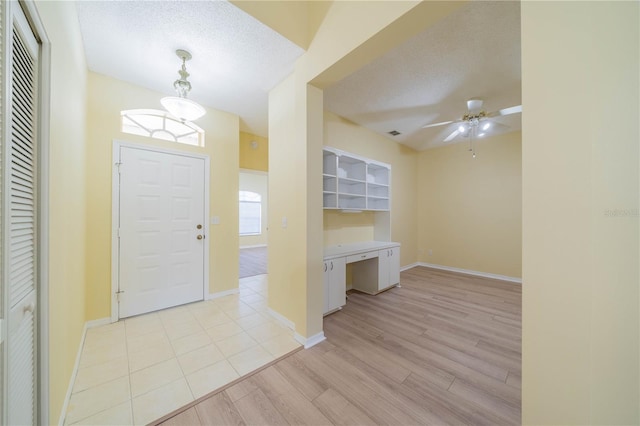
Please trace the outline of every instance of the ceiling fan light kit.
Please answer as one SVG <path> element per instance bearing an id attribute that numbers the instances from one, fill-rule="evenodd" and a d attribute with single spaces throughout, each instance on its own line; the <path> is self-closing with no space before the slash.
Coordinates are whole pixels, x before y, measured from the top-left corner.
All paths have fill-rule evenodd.
<path id="1" fill-rule="evenodd" d="M 161 99 L 161 103 L 166 110 L 174 116 L 184 121 L 193 121 L 203 116 L 206 111 L 201 105 L 187 98 L 188 93 L 191 91 L 192 85 L 187 79 L 190 75 L 186 69 L 186 61 L 191 59 L 192 55 L 187 50 L 177 49 L 176 54 L 182 61 L 182 67 L 178 71 L 180 78 L 174 81 L 174 88 L 178 96 L 165 97 Z"/>
<path id="2" fill-rule="evenodd" d="M 483 100 L 479 99 L 469 99 L 467 102 L 468 113 L 464 114 L 461 119 L 434 123 L 423 126 L 423 128 L 428 128 L 458 123 L 457 128 L 444 139 L 443 142 L 449 142 L 460 136 L 470 138 L 470 145 L 468 150 L 473 154 L 474 159 L 476 156 L 473 141 L 474 137 L 476 138 L 485 136 L 487 131 L 493 126 L 491 121 L 487 121 L 488 118 L 513 114 L 522 112 L 521 105 L 506 108 L 488 113 L 482 110 Z"/>

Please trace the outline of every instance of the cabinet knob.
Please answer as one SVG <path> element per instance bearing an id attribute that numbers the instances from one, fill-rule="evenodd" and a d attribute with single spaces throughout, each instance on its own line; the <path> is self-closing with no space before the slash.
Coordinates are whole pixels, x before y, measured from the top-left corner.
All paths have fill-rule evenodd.
<path id="1" fill-rule="evenodd" d="M 331 260 L 331 268 L 329 269 L 333 270 L 333 263 Z"/>
<path id="2" fill-rule="evenodd" d="M 324 272 L 328 271 L 327 270 L 327 265 L 325 261 L 324 266 Z"/>

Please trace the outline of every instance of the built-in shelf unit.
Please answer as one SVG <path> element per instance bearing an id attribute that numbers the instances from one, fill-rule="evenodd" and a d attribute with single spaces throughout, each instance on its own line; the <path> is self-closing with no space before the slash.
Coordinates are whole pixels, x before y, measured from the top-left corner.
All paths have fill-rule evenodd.
<path id="1" fill-rule="evenodd" d="M 390 202 L 391 166 L 387 164 L 329 147 L 324 147 L 323 152 L 323 209 L 335 209 L 349 211 L 360 211 L 364 210 L 377 211 L 390 211 Z"/>

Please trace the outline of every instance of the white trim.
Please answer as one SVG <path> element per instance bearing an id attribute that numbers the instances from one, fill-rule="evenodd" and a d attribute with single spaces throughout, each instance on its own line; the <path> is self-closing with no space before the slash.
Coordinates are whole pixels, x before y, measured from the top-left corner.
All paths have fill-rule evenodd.
<path id="1" fill-rule="evenodd" d="M 85 324 L 81 338 L 76 358 L 69 382 L 68 388 L 64 399 L 58 422 L 58 426 L 63 426 L 65 423 L 66 414 L 70 400 L 73 388 L 79 367 L 83 347 L 86 335 L 87 325 Z"/>
<path id="2" fill-rule="evenodd" d="M 296 341 L 303 345 L 306 350 L 327 339 L 326 338 L 323 331 L 322 331 L 308 338 L 305 337 L 296 332 L 294 333 L 294 337 Z"/>
<path id="3" fill-rule="evenodd" d="M 107 317 L 95 320 L 87 321 L 84 325 L 80 342 L 75 362 L 70 379 L 67 392 L 64 400 L 58 423 L 60 426 L 64 425 L 67 410 L 79 368 L 80 360 L 86 337 L 87 330 L 96 327 L 112 323 L 111 318 Z"/>
<path id="4" fill-rule="evenodd" d="M 120 148 L 123 147 L 201 159 L 204 160 L 204 210 L 203 229 L 205 237 L 210 235 L 209 223 L 210 207 L 210 158 L 208 155 L 195 153 L 176 149 L 168 149 L 155 146 L 136 143 L 113 139 L 112 156 L 112 210 L 111 219 L 112 225 L 111 288 L 111 321 L 114 322 L 118 321 L 119 317 L 116 291 L 118 290 L 118 276 L 119 243 L 118 236 L 119 224 L 116 220 L 119 216 L 119 174 L 118 165 L 120 158 Z M 208 288 L 210 267 L 209 262 L 210 244 L 204 244 L 203 287 L 202 300 L 208 300 Z"/>
<path id="5" fill-rule="evenodd" d="M 411 269 L 415 267 L 420 266 L 420 263 L 418 262 L 414 262 L 414 263 L 401 267 L 400 270 L 402 272 Z"/>
<path id="6" fill-rule="evenodd" d="M 267 244 L 256 244 L 258 245 L 254 245 L 240 246 L 240 250 L 241 249 L 258 248 L 267 247 Z M 258 235 L 262 235 L 260 234 L 255 234 Z"/>
<path id="7" fill-rule="evenodd" d="M 500 280 L 507 281 L 515 283 L 522 284 L 522 279 L 520 278 L 496 274 L 488 273 L 477 271 L 440 265 L 421 262 L 417 262 L 416 266 L 421 266 L 436 269 L 459 273 L 471 275 Z"/>
<path id="8" fill-rule="evenodd" d="M 295 330 L 295 326 L 294 322 L 293 322 L 281 314 L 277 312 L 271 308 L 268 308 L 268 314 L 271 316 L 283 325 L 287 327 L 292 330 Z"/>
<path id="9" fill-rule="evenodd" d="M 85 325 L 86 329 L 94 328 L 97 327 L 111 324 L 113 322 L 110 317 L 105 317 L 103 318 L 97 319 L 95 320 L 87 321 Z"/>
<path id="10" fill-rule="evenodd" d="M 239 172 L 243 173 L 260 175 L 267 176 L 268 176 L 268 172 L 267 171 L 257 170 L 253 169 L 239 168 Z"/>
<path id="11" fill-rule="evenodd" d="M 120 208 L 119 203 L 119 167 L 118 165 L 120 157 L 119 152 L 119 146 L 113 140 L 112 155 L 112 203 L 111 221 L 112 227 L 111 250 L 111 286 L 110 290 L 111 302 L 111 320 L 114 322 L 118 320 L 119 314 L 116 292 L 118 288 L 119 266 L 119 239 L 118 235 L 119 229 L 119 212 Z"/>
<path id="12" fill-rule="evenodd" d="M 208 293 L 205 299 L 206 300 L 211 300 L 223 297 L 230 295 L 237 294 L 239 293 L 239 288 L 234 288 L 236 289 L 232 289 L 220 292 L 212 293 Z"/>
<path id="13" fill-rule="evenodd" d="M 38 181 L 39 191 L 39 245 L 38 249 L 39 261 L 38 314 L 38 345 L 37 350 L 38 358 L 38 393 L 39 411 L 36 417 L 41 424 L 49 424 L 49 356 L 50 350 L 49 331 L 49 188 L 50 102 L 51 72 L 51 44 L 34 1 L 28 0 L 21 3 L 25 13 L 40 44 L 39 59 L 39 102 L 38 115 L 39 119 L 38 128 L 39 135 L 38 156 L 39 177 Z"/>

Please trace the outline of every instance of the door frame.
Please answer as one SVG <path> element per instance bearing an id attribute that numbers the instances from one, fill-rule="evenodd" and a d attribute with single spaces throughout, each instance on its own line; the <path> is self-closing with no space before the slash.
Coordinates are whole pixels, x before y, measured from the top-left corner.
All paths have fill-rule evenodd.
<path id="1" fill-rule="evenodd" d="M 195 158 L 204 160 L 204 219 L 203 227 L 206 240 L 210 241 L 209 224 L 210 196 L 210 157 L 205 154 L 201 154 L 175 149 L 168 149 L 150 145 L 135 143 L 113 139 L 112 162 L 112 207 L 111 222 L 112 226 L 111 251 L 111 322 L 117 322 L 119 318 L 117 295 L 119 284 L 119 259 L 120 255 L 118 231 L 119 227 L 120 196 L 119 177 L 119 152 L 121 147 L 139 149 L 159 153 Z M 210 243 L 204 244 L 203 300 L 206 300 L 209 291 L 209 252 Z"/>

